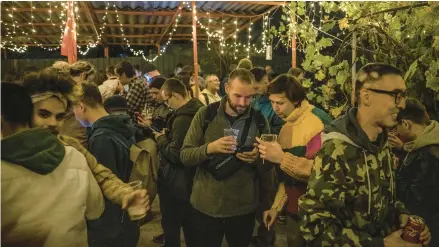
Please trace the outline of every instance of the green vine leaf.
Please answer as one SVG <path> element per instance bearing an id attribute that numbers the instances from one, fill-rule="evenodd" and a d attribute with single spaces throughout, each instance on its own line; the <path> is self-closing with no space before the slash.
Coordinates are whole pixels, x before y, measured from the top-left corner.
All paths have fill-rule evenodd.
<path id="1" fill-rule="evenodd" d="M 321 80 L 325 79 L 326 75 L 325 74 L 322 70 L 320 70 L 316 73 L 315 78 L 316 79 L 320 81 L 323 81 Z"/>
<path id="2" fill-rule="evenodd" d="M 405 73 L 404 80 L 406 81 L 411 78 L 416 71 L 418 67 L 418 60 L 414 61 L 416 62 L 413 62 L 409 68 L 409 70 Z"/>

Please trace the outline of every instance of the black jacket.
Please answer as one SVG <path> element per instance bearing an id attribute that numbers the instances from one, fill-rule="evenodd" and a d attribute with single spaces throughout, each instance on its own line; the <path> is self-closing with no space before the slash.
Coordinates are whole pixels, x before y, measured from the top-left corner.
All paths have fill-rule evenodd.
<path id="1" fill-rule="evenodd" d="M 94 155 L 99 163 L 112 170 L 113 173 L 124 182 L 128 182 L 132 169 L 133 164 L 130 160 L 130 154 L 129 147 L 135 143 L 135 134 L 137 130 L 132 124 L 130 117 L 127 115 L 110 115 L 102 118 L 94 123 L 90 130 L 89 145 L 88 151 Z M 112 203 L 106 199 L 105 202 L 105 209 L 103 215 L 98 220 L 88 221 L 88 237 L 90 246 L 99 246 L 99 243 L 105 239 L 113 238 L 119 234 L 123 230 L 138 228 L 137 222 L 133 222 L 128 218 L 128 213 L 124 213 L 120 206 Z"/>
<path id="2" fill-rule="evenodd" d="M 397 197 L 404 203 L 411 214 L 420 216 L 425 220 L 432 234 L 432 241 L 429 246 L 439 246 L 439 124 L 435 121 L 433 121 L 436 128 L 431 128 L 425 134 L 418 137 L 412 150 L 409 151 L 403 162 L 400 163 L 397 174 L 397 182 L 396 186 L 397 192 Z M 423 144 L 429 144 L 424 146 Z"/>
<path id="3" fill-rule="evenodd" d="M 159 187 L 160 193 L 166 193 L 177 198 L 185 201 L 189 201 L 190 193 L 192 185 L 193 175 L 196 169 L 192 168 L 185 168 L 180 159 L 180 152 L 188 130 L 194 116 L 203 105 L 198 99 L 191 99 L 188 103 L 177 110 L 171 115 L 167 123 L 167 133 L 157 138 L 157 144 L 161 160 L 158 176 L 159 176 Z"/>

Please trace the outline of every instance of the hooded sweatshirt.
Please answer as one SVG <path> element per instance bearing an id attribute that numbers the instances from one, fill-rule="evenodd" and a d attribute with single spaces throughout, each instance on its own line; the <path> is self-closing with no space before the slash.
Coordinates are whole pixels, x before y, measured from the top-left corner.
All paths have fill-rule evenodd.
<path id="1" fill-rule="evenodd" d="M 375 142 L 371 142 L 356 120 L 357 108 L 351 108 L 347 114 L 335 120 L 332 124 L 325 128 L 323 137 L 323 145 L 316 157 L 309 181 L 307 193 L 299 199 L 299 208 L 302 218 L 301 231 L 309 246 L 378 246 L 384 246 L 383 239 L 396 229 L 396 220 L 401 213 L 408 213 L 403 204 L 396 200 L 395 183 L 395 177 L 393 169 L 393 162 L 389 149 L 386 145 L 387 139 L 387 131 L 380 134 Z"/>
<path id="2" fill-rule="evenodd" d="M 127 183 L 132 170 L 133 165 L 130 159 L 130 146 L 135 143 L 135 134 L 137 130 L 131 123 L 131 118 L 127 115 L 108 115 L 97 120 L 91 127 L 89 142 L 89 150 L 91 154 L 95 156 L 98 162 L 108 168 L 120 179 Z M 108 239 L 117 236 L 122 230 L 134 227 L 135 222 L 131 222 L 127 213 L 124 214 L 120 206 L 105 199 L 105 210 L 101 218 L 97 220 L 88 222 L 89 241 L 99 241 L 99 239 Z"/>
<path id="3" fill-rule="evenodd" d="M 102 193 L 87 164 L 84 156 L 75 149 L 69 146 L 64 146 L 58 141 L 56 136 L 42 128 L 25 130 L 1 140 L 2 156 L 1 188 L 2 193 L 1 202 L 1 224 L 2 244 L 16 246 L 43 246 L 47 247 L 80 246 L 87 246 L 87 236 L 85 219 L 96 219 L 102 214 L 104 207 Z"/>
<path id="4" fill-rule="evenodd" d="M 180 154 L 187 131 L 189 128 L 192 120 L 196 113 L 204 105 L 197 99 L 192 99 L 186 104 L 174 112 L 167 123 L 167 131 L 166 135 L 159 136 L 156 140 L 161 159 L 161 163 L 158 174 L 159 174 L 159 188 L 162 194 L 166 193 L 181 200 L 189 202 L 189 199 L 192 187 L 193 176 L 195 171 L 194 168 L 185 168 L 180 158 Z M 165 177 L 164 173 L 171 171 L 171 170 L 175 172 L 173 181 L 163 181 L 163 184 L 161 180 Z M 165 170 L 165 166 L 169 166 Z M 178 175 L 178 179 L 174 177 Z"/>
<path id="5" fill-rule="evenodd" d="M 435 121 L 431 121 L 425 128 L 423 132 L 413 141 L 405 143 L 404 146 L 408 153 L 402 164 L 398 169 L 397 176 L 397 198 L 403 202 L 411 213 L 423 217 L 430 229 L 432 236 L 432 241 L 429 246 L 439 246 L 439 198 L 436 196 L 439 195 L 439 123 Z"/>

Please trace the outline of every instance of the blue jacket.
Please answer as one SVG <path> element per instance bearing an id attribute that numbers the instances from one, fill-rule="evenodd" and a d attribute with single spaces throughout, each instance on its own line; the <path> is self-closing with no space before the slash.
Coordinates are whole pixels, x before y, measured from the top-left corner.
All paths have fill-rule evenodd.
<path id="1" fill-rule="evenodd" d="M 253 108 L 262 112 L 262 113 L 267 119 L 270 125 L 270 129 L 271 133 L 275 134 L 279 134 L 280 130 L 284 123 L 285 123 L 283 119 L 277 116 L 273 110 L 271 103 L 268 97 L 268 95 L 259 95 L 254 97 L 254 99 L 252 103 Z"/>

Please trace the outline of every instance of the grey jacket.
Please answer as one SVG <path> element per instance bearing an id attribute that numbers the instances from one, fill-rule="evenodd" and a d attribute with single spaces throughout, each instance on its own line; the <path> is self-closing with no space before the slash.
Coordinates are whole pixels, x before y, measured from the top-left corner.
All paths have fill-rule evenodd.
<path id="1" fill-rule="evenodd" d="M 241 135 L 246 120 L 249 116 L 249 110 L 231 126 L 225 115 L 225 105 L 227 98 L 222 99 L 217 115 L 210 123 L 204 134 L 203 127 L 207 106 L 200 108 L 193 120 L 186 136 L 181 152 L 181 160 L 185 166 L 198 166 L 194 180 L 191 198 L 190 200 L 195 209 L 205 214 L 215 217 L 231 217 L 255 212 L 257 207 L 261 205 L 267 209 L 271 204 L 275 193 L 273 189 L 273 174 L 274 170 L 270 164 L 263 165 L 259 158 L 254 164 L 249 164 L 238 171 L 230 177 L 221 181 L 215 179 L 202 165 L 208 162 L 214 162 L 218 159 L 224 159 L 224 155 L 219 155 L 207 156 L 207 145 L 211 142 L 215 141 L 223 136 L 223 129 L 230 128 L 239 129 Z M 245 145 L 254 145 L 256 137 L 261 135 L 255 120 L 253 120 L 248 135 Z M 267 119 L 263 133 L 269 133 L 269 125 Z M 259 181 L 264 181 L 263 186 L 260 186 Z M 238 141 L 242 137 L 238 136 Z"/>

